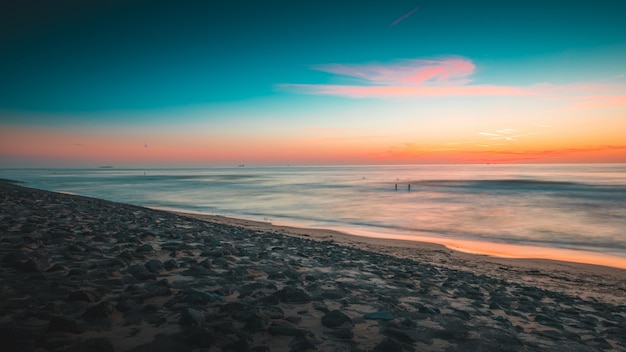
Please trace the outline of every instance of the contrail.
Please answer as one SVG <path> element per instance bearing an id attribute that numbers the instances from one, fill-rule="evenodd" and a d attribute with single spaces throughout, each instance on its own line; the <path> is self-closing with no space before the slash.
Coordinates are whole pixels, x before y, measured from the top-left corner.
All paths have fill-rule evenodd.
<path id="1" fill-rule="evenodd" d="M 402 21 L 409 17 L 416 12 L 419 8 L 419 6 L 416 7 L 404 15 L 395 20 L 388 28 L 392 28 L 393 27 Z"/>

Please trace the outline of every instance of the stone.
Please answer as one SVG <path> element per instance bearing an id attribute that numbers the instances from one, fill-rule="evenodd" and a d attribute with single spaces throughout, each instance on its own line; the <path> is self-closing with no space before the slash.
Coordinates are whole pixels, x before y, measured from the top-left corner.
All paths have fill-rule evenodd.
<path id="1" fill-rule="evenodd" d="M 163 267 L 167 270 L 171 270 L 179 267 L 179 266 L 175 259 L 169 259 L 163 263 Z"/>
<path id="2" fill-rule="evenodd" d="M 403 350 L 402 344 L 401 344 L 393 339 L 389 338 L 387 338 L 382 341 L 376 345 L 372 351 L 375 352 L 402 352 Z"/>
<path id="3" fill-rule="evenodd" d="M 26 272 L 44 272 L 51 266 L 46 258 L 39 258 L 35 257 L 28 260 L 24 263 L 22 264 L 21 269 Z"/>
<path id="4" fill-rule="evenodd" d="M 69 300 L 74 301 L 92 302 L 96 302 L 100 299 L 100 295 L 93 291 L 82 290 L 78 290 L 76 291 L 70 292 L 67 297 Z"/>
<path id="5" fill-rule="evenodd" d="M 281 302 L 286 303 L 307 303 L 311 301 L 310 297 L 307 293 L 300 289 L 292 286 L 288 286 L 284 288 L 274 293 L 274 294 Z"/>
<path id="6" fill-rule="evenodd" d="M 222 302 L 225 298 L 218 294 L 207 292 L 202 291 L 197 289 L 187 289 L 182 292 L 180 299 L 181 302 L 200 305 L 205 305 L 209 303 L 218 302 Z"/>
<path id="7" fill-rule="evenodd" d="M 59 332 L 76 333 L 81 333 L 82 330 L 76 320 L 67 317 L 61 316 L 53 316 L 49 322 L 48 331 L 51 332 Z"/>
<path id="8" fill-rule="evenodd" d="M 288 336 L 297 336 L 302 337 L 306 336 L 308 332 L 305 330 L 286 326 L 280 325 L 273 323 L 268 330 L 269 333 L 273 335 Z"/>
<path id="9" fill-rule="evenodd" d="M 88 307 L 83 315 L 86 319 L 96 319 L 107 318 L 111 316 L 113 312 L 113 307 L 110 301 L 104 301 L 94 306 Z"/>
<path id="10" fill-rule="evenodd" d="M 91 338 L 77 344 L 73 346 L 66 351 L 70 352 L 114 352 L 114 347 L 110 340 L 106 338 Z"/>
<path id="11" fill-rule="evenodd" d="M 148 244 L 144 244 L 138 247 L 137 246 L 136 252 L 141 253 L 145 253 L 152 252 L 154 249 L 152 245 Z"/>
<path id="12" fill-rule="evenodd" d="M 185 308 L 182 313 L 179 322 L 181 325 L 188 326 L 192 326 L 201 327 L 205 323 L 206 319 L 204 313 L 200 311 L 190 308 Z"/>
<path id="13" fill-rule="evenodd" d="M 295 352 L 306 351 L 313 351 L 317 350 L 317 349 L 313 343 L 307 339 L 303 337 L 297 337 L 289 343 L 290 350 Z"/>
<path id="14" fill-rule="evenodd" d="M 187 342 L 193 346 L 199 348 L 208 348 L 212 346 L 216 342 L 216 338 L 215 333 L 206 329 L 195 327 L 189 327 L 186 333 L 187 338 Z"/>
<path id="15" fill-rule="evenodd" d="M 145 263 L 144 265 L 150 272 L 157 273 L 163 270 L 163 264 L 160 260 L 154 259 L 152 259 Z"/>
<path id="16" fill-rule="evenodd" d="M 337 328 L 339 329 L 335 329 L 327 331 L 327 334 L 338 339 L 346 340 L 350 340 L 352 339 L 354 335 L 352 330 L 347 328 Z"/>
<path id="17" fill-rule="evenodd" d="M 338 310 L 334 310 L 327 313 L 323 316 L 321 320 L 323 325 L 330 328 L 336 328 L 341 326 L 345 323 L 352 323 L 351 318 L 344 313 Z"/>
<path id="18" fill-rule="evenodd" d="M 393 314 L 391 312 L 387 311 L 377 311 L 379 312 L 375 312 L 367 313 L 364 317 L 365 319 L 376 320 L 381 320 L 386 321 L 393 320 L 394 318 Z"/>
<path id="19" fill-rule="evenodd" d="M 156 276 L 155 273 L 149 271 L 145 266 L 139 265 L 134 265 L 130 267 L 129 266 L 128 271 L 129 273 L 138 280 L 142 281 L 147 280 L 156 280 Z"/>

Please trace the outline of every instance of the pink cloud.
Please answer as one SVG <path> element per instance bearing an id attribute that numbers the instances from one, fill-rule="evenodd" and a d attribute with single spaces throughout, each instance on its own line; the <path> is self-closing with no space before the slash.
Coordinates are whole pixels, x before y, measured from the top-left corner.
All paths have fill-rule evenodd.
<path id="1" fill-rule="evenodd" d="M 470 81 L 469 77 L 474 73 L 476 67 L 472 61 L 464 58 L 455 57 L 445 59 L 419 60 L 402 60 L 389 64 L 355 64 L 351 65 L 341 64 L 317 65 L 312 69 L 358 80 L 358 84 L 282 84 L 277 87 L 304 94 L 341 96 L 355 98 L 421 97 L 466 96 L 510 96 L 531 95 L 535 93 L 531 90 L 523 88 L 491 85 L 469 85 Z"/>
<path id="2" fill-rule="evenodd" d="M 418 60 L 420 59 L 400 60 L 387 64 L 338 64 L 316 65 L 312 69 L 351 79 L 347 84 L 280 84 L 278 88 L 304 94 L 337 96 L 353 98 L 388 98 L 470 96 L 532 96 L 538 98 L 563 100 L 568 105 L 567 109 L 594 108 L 617 106 L 626 106 L 626 83 L 577 83 L 561 85 L 542 83 L 520 87 L 483 84 L 482 85 L 472 84 L 470 77 L 474 74 L 476 67 L 471 60 L 460 57 L 450 57 L 442 59 Z"/>
<path id="3" fill-rule="evenodd" d="M 339 64 L 323 65 L 314 66 L 313 69 L 338 75 L 346 76 L 361 79 L 367 84 L 382 85 L 414 86 L 419 85 L 458 85 L 468 83 L 467 77 L 473 73 L 475 66 L 471 61 L 463 58 L 450 58 L 441 60 L 402 60 L 392 64 L 386 65 L 375 64 L 359 65 L 343 65 Z"/>
<path id="4" fill-rule="evenodd" d="M 299 84 L 286 84 L 280 86 L 299 93 L 321 95 L 340 96 L 354 98 L 366 98 L 407 97 L 433 97 L 456 96 L 521 96 L 535 94 L 530 90 L 521 88 L 486 85 L 464 86 L 432 87 L 426 86 L 422 87 L 416 86 L 361 86 L 339 85 L 321 85 Z"/>

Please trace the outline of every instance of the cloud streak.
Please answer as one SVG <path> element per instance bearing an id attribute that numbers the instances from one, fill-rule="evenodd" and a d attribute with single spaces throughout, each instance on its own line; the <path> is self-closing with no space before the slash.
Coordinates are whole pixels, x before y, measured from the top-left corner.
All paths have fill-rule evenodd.
<path id="1" fill-rule="evenodd" d="M 419 6 L 418 6 L 416 7 L 407 13 L 397 19 L 392 23 L 390 25 L 388 28 L 392 28 L 412 15 L 419 10 Z"/>

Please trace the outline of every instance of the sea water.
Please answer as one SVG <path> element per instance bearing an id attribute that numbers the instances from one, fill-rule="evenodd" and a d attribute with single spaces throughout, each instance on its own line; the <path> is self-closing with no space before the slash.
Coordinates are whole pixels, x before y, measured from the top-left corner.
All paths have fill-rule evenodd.
<path id="1" fill-rule="evenodd" d="M 567 249 L 613 255 L 626 259 L 626 164 L 544 164 L 538 165 L 466 165 L 242 167 L 179 168 L 119 169 L 115 168 L 85 169 L 0 169 L 0 177 L 23 181 L 26 186 L 47 190 L 65 192 L 144 206 L 215 215 L 221 215 L 310 227 L 338 229 L 348 232 L 402 238 L 429 239 L 443 243 L 450 240 L 477 241 L 481 243 L 508 244 L 547 248 Z"/>

